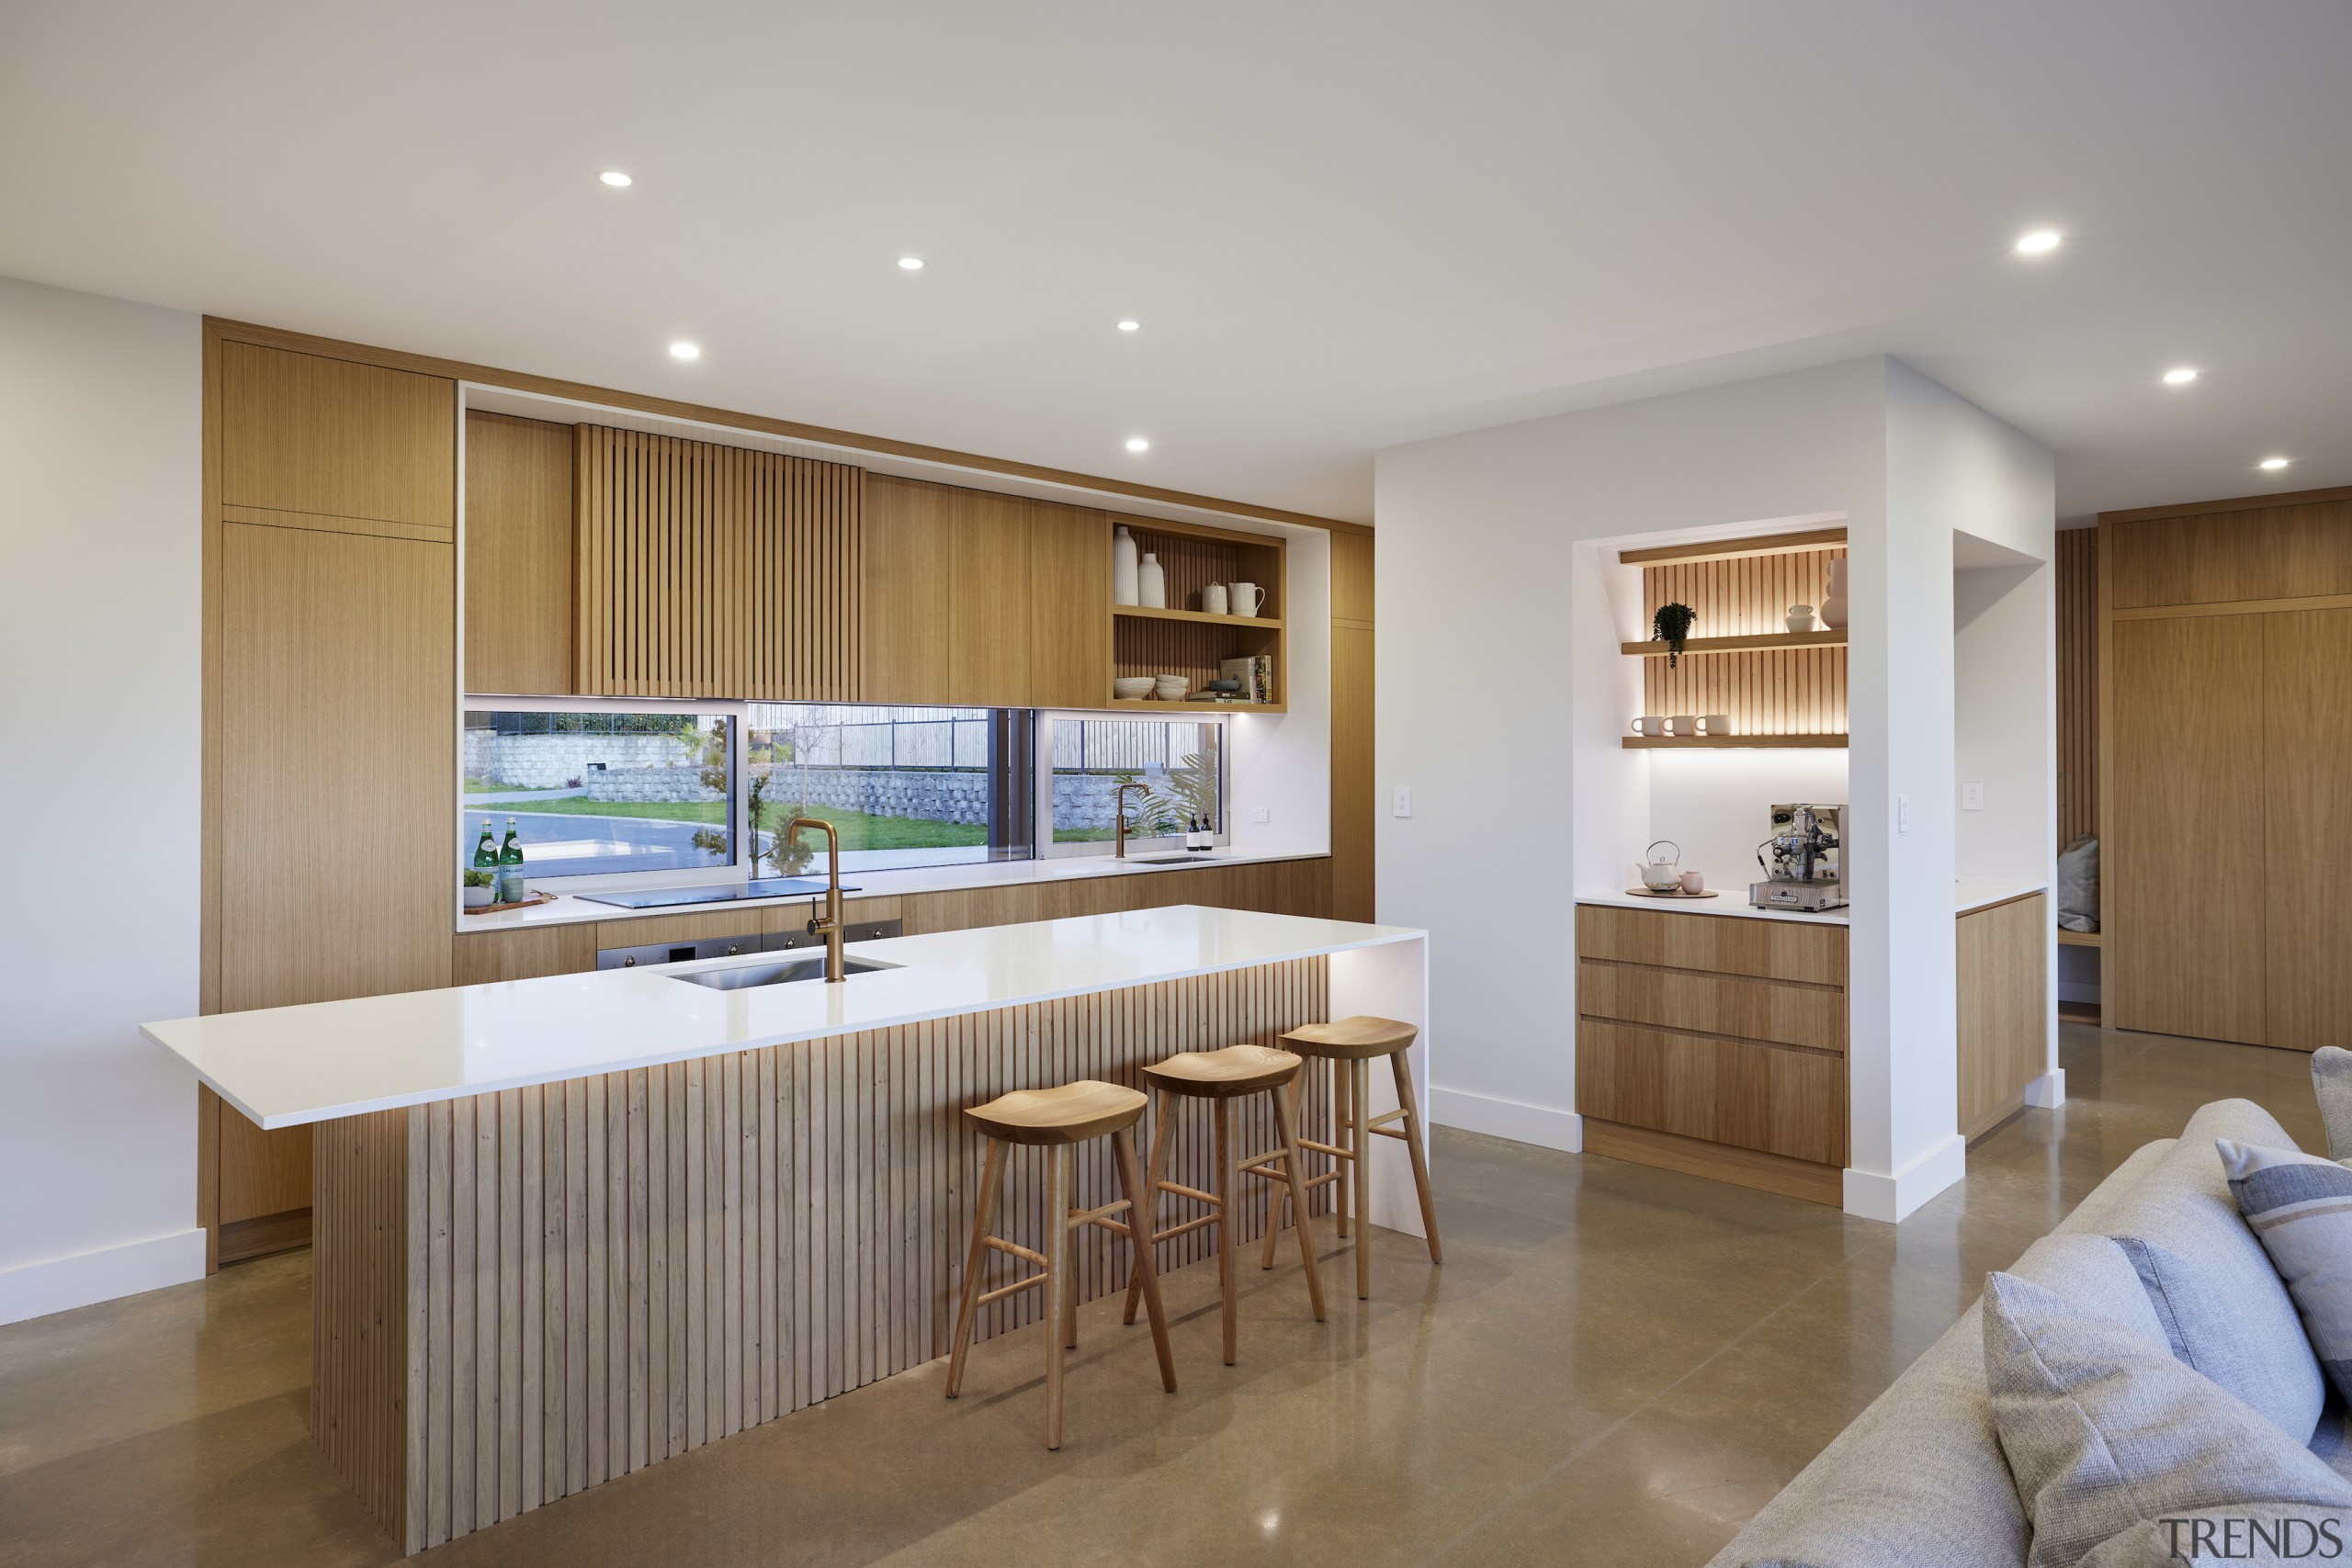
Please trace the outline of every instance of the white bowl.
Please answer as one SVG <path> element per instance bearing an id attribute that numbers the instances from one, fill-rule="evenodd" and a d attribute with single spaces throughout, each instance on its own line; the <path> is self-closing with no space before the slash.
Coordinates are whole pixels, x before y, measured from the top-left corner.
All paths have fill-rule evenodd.
<path id="1" fill-rule="evenodd" d="M 1155 682 L 1154 694 L 1163 701 L 1181 701 L 1189 694 L 1190 684 L 1188 678 L 1182 676 L 1160 675 Z"/>
<path id="2" fill-rule="evenodd" d="M 1126 700 L 1138 700 L 1148 696 L 1155 688 L 1155 677 L 1145 676 L 1114 678 L 1114 688 L 1115 696 Z"/>

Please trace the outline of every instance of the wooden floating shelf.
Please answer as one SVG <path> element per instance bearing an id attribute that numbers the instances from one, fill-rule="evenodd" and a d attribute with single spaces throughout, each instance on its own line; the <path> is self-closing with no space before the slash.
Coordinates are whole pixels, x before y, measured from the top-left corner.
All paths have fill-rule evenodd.
<path id="1" fill-rule="evenodd" d="M 1114 605 L 1114 616 L 1222 626 L 1280 631 L 1284 624 L 1278 618 L 1213 614 L 1204 612 L 1125 605 Z"/>
<path id="2" fill-rule="evenodd" d="M 2062 927 L 2057 930 L 2056 936 L 2059 945 L 2086 946 L 2095 948 L 2103 946 L 2102 933 L 2094 931 L 2089 932 L 2074 931 Z"/>
<path id="3" fill-rule="evenodd" d="M 1842 734 L 1798 734 L 1686 738 L 1627 736 L 1621 740 L 1624 749 L 1709 749 L 1848 748 L 1849 737 Z"/>
<path id="4" fill-rule="evenodd" d="M 1761 556 L 1842 547 L 1847 542 L 1847 529 L 1838 527 L 1702 542 L 1687 545 L 1620 550 L 1621 564 L 1652 566 L 1746 558 Z"/>
<path id="5" fill-rule="evenodd" d="M 1110 705 L 1116 710 L 1141 709 L 1204 712 L 1287 713 L 1287 704 L 1191 700 L 1170 702 L 1154 699 L 1129 699 L 1113 698 Z"/>
<path id="6" fill-rule="evenodd" d="M 1845 629 L 1806 633 L 1765 634 L 1685 639 L 1682 657 L 1735 652 L 1846 646 L 1848 638 Z M 1666 657 L 1670 650 L 1663 641 L 1654 640 L 1621 643 L 1621 651 L 1629 657 Z"/>

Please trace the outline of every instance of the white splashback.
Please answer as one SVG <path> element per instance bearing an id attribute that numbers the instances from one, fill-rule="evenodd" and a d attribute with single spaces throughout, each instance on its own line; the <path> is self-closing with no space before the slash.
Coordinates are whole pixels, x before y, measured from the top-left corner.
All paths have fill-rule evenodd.
<path id="1" fill-rule="evenodd" d="M 1649 752 L 1649 836 L 1675 840 L 1681 848 L 1680 865 L 1703 871 L 1708 886 L 1744 897 L 1747 885 L 1763 874 L 1755 859 L 1756 847 L 1770 834 L 1769 808 L 1775 803 L 1848 803 L 1848 757 L 1841 749 L 1789 750 L 1658 750 Z M 1630 845 L 1623 870 L 1630 877 L 1640 845 Z"/>

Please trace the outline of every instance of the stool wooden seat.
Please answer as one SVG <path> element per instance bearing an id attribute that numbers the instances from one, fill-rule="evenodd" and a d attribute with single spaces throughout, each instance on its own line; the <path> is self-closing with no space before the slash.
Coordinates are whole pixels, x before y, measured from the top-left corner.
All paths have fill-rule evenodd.
<path id="1" fill-rule="evenodd" d="M 1156 1233 L 1163 1238 L 1211 1225 L 1218 1227 L 1217 1254 L 1222 1307 L 1223 1359 L 1229 1366 L 1237 1360 L 1238 1322 L 1230 1217 L 1234 1211 L 1233 1176 L 1244 1174 L 1291 1186 L 1299 1214 L 1306 1215 L 1306 1189 L 1300 1184 L 1300 1146 L 1296 1138 L 1295 1087 L 1303 1058 L 1287 1052 L 1254 1044 L 1238 1044 L 1216 1051 L 1178 1054 L 1142 1069 L 1158 1092 L 1158 1111 L 1144 1186 L 1148 1205 L 1156 1210 L 1159 1194 L 1166 1191 L 1207 1205 L 1207 1213 Z M 1173 1103 L 1179 1097 L 1211 1100 L 1214 1145 L 1213 1190 L 1204 1191 L 1161 1179 L 1173 1140 Z M 1280 1143 L 1277 1149 L 1238 1161 L 1231 1157 L 1231 1101 L 1260 1091 L 1270 1094 Z M 1324 1321 L 1326 1309 L 1311 1237 L 1304 1223 L 1298 1227 L 1300 1250 L 1315 1319 Z M 1124 1320 L 1133 1323 L 1139 1293 L 1148 1296 L 1154 1281 L 1140 1262 L 1130 1284 Z M 1267 1213 L 1270 1224 L 1279 1210 L 1270 1196 Z M 1270 1251 L 1263 1266 L 1272 1267 Z"/>
<path id="2" fill-rule="evenodd" d="M 1079 1080 L 1052 1089 L 1012 1091 L 964 1113 L 989 1138 L 945 1389 L 946 1398 L 958 1397 L 978 1306 L 1042 1285 L 1047 1298 L 1046 1442 L 1049 1450 L 1062 1446 L 1064 1351 L 1077 1346 L 1077 1292 L 1070 1255 L 1070 1233 L 1090 1224 L 1130 1238 L 1135 1255 L 1125 1321 L 1133 1322 L 1135 1296 L 1139 1291 L 1146 1304 L 1164 1389 L 1176 1391 L 1172 1356 L 1152 1255 L 1151 1203 L 1136 1201 L 1146 1189 L 1137 1169 L 1133 1130 L 1148 1100 L 1143 1092 L 1095 1080 Z M 990 1233 L 1000 1202 L 1009 1145 L 1041 1146 L 1045 1151 L 1049 1217 L 1046 1251 L 1041 1253 Z M 1122 1198 L 1093 1209 L 1079 1210 L 1071 1203 L 1076 1145 L 1103 1135 L 1111 1136 Z M 1041 1272 L 992 1290 L 982 1289 L 991 1250 L 1039 1266 Z M 1128 1213 L 1125 1224 L 1112 1216 Z"/>
<path id="3" fill-rule="evenodd" d="M 1332 1168 L 1304 1181 L 1306 1189 L 1333 1181 L 1338 1185 L 1338 1234 L 1347 1239 L 1352 1207 L 1358 1299 L 1370 1299 L 1370 1253 L 1365 1242 L 1369 1225 L 1369 1195 L 1363 1169 L 1369 1135 L 1400 1138 L 1408 1146 L 1432 1264 L 1442 1260 L 1420 1122 L 1407 1055 L 1419 1032 L 1412 1024 L 1373 1016 L 1360 1016 L 1295 1029 L 1282 1036 L 1284 1046 L 1302 1056 L 1330 1063 L 1335 1145 L 1300 1138 L 1300 1147 L 1329 1156 Z M 1375 1116 L 1369 1115 L 1371 1062 L 1385 1055 L 1390 1061 L 1399 1108 Z M 1277 1214 L 1271 1213 L 1261 1263 L 1272 1267 Z M 1293 1197 L 1295 1214 L 1306 1214 L 1304 1201 Z"/>

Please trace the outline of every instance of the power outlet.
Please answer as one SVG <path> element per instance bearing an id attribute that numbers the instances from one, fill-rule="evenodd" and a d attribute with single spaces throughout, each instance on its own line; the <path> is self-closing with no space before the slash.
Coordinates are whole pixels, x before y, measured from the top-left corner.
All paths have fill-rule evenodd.
<path id="1" fill-rule="evenodd" d="M 1980 811 L 1985 808 L 1984 785 L 1981 783 L 1963 783 L 1962 793 L 1962 807 L 1963 810 Z"/>
<path id="2" fill-rule="evenodd" d="M 1408 786 L 1396 786 L 1393 791 L 1392 816 L 1400 818 L 1409 818 L 1412 815 L 1412 792 Z"/>
<path id="3" fill-rule="evenodd" d="M 1897 829 L 1899 834 L 1907 834 L 1911 829 L 1911 806 L 1907 794 L 1899 794 L 1897 797 Z"/>

